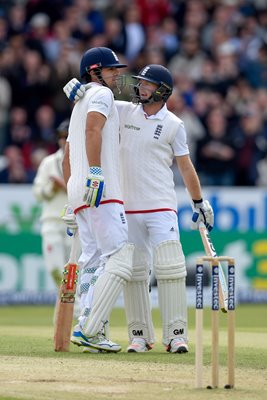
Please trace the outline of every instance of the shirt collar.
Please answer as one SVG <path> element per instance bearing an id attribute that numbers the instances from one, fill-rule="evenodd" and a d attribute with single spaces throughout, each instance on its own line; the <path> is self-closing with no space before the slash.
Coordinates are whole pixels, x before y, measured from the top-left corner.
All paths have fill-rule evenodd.
<path id="1" fill-rule="evenodd" d="M 148 116 L 144 111 L 142 106 L 142 110 L 146 119 L 155 120 L 163 120 L 165 117 L 168 111 L 166 104 L 166 102 L 164 105 L 156 114 Z"/>

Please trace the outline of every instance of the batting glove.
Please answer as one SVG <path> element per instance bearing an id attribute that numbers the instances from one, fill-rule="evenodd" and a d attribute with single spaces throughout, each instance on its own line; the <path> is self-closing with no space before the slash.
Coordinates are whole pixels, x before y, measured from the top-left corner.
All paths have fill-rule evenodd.
<path id="1" fill-rule="evenodd" d="M 85 85 L 83 85 L 75 78 L 74 78 L 68 82 L 64 87 L 63 90 L 69 100 L 73 102 L 74 101 L 75 102 L 82 98 L 83 97 L 86 90 L 86 89 Z"/>
<path id="2" fill-rule="evenodd" d="M 75 215 L 71 206 L 65 205 L 62 211 L 61 216 L 62 220 L 66 223 L 67 227 L 67 233 L 69 236 L 73 236 L 73 234 L 75 234 L 78 228 L 78 227 Z"/>
<path id="3" fill-rule="evenodd" d="M 89 174 L 87 178 L 86 179 L 86 188 L 83 200 L 84 200 L 85 204 L 91 207 L 98 207 L 100 203 L 102 196 L 104 188 L 104 178 L 102 174 L 102 169 L 99 167 L 90 167 L 89 170 Z"/>
<path id="4" fill-rule="evenodd" d="M 208 200 L 203 201 L 202 199 L 200 200 L 192 200 L 193 204 L 193 213 L 191 225 L 191 229 L 196 230 L 200 227 L 199 226 L 200 222 L 203 222 L 209 232 L 213 229 L 214 221 L 214 215 L 213 210 Z"/>

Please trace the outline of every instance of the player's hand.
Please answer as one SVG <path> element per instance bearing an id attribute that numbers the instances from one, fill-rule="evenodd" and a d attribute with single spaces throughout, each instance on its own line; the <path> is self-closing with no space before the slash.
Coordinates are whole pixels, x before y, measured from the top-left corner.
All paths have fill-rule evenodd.
<path id="1" fill-rule="evenodd" d="M 102 196 L 104 188 L 104 178 L 102 174 L 102 169 L 99 167 L 90 167 L 89 170 L 89 174 L 87 178 L 86 179 L 86 188 L 83 200 L 84 200 L 85 204 L 91 207 L 98 207 L 100 203 Z"/>
<path id="2" fill-rule="evenodd" d="M 199 226 L 200 222 L 203 222 L 209 232 L 213 229 L 214 221 L 214 213 L 212 208 L 208 200 L 203 201 L 202 199 L 200 200 L 192 200 L 193 213 L 191 225 L 191 229 L 196 230 L 200 227 Z"/>
<path id="3" fill-rule="evenodd" d="M 66 223 L 67 227 L 67 233 L 69 236 L 73 236 L 76 232 L 78 228 L 78 227 L 75 215 L 71 206 L 67 205 L 65 205 L 62 211 L 61 216 L 62 220 Z"/>
<path id="4" fill-rule="evenodd" d="M 72 78 L 64 87 L 63 90 L 69 100 L 73 102 L 74 101 L 75 102 L 82 98 L 83 97 L 86 90 L 86 89 L 85 85 L 82 85 L 76 78 Z"/>

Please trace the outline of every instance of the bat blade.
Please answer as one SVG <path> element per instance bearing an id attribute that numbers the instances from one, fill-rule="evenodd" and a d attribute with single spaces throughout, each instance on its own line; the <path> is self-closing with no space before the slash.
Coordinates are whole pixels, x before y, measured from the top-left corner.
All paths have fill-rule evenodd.
<path id="1" fill-rule="evenodd" d="M 224 312 L 227 312 L 228 306 L 228 290 L 226 281 L 223 269 L 219 261 L 219 297 L 221 310 Z M 204 223 L 200 222 L 199 230 L 205 251 L 207 256 L 212 257 L 217 257 L 217 254 L 213 244 Z"/>
<path id="2" fill-rule="evenodd" d="M 73 311 L 74 305 L 70 303 L 63 304 L 58 300 L 56 307 L 57 312 L 56 320 L 54 336 L 54 350 L 57 352 L 67 352 L 69 351 L 71 331 L 73 316 Z"/>
<path id="3" fill-rule="evenodd" d="M 56 312 L 54 332 L 54 350 L 58 352 L 65 352 L 69 351 L 70 339 L 72 326 L 74 306 L 76 290 L 78 279 L 79 268 L 78 264 L 74 262 L 76 258 L 76 251 L 77 241 L 76 234 L 73 239 L 72 244 L 70 259 L 68 263 L 64 268 L 63 273 L 63 277 L 58 296 L 56 307 Z"/>

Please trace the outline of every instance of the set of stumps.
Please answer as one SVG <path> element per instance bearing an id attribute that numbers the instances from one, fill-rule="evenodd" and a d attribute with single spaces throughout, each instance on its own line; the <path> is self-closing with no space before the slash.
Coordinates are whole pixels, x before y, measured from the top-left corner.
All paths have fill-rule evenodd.
<path id="1" fill-rule="evenodd" d="M 195 354 L 195 368 L 196 380 L 195 384 L 196 388 L 203 388 L 203 285 L 203 275 L 205 262 L 210 263 L 212 269 L 211 278 L 211 385 L 205 386 L 209 389 L 214 389 L 219 387 L 219 315 L 220 309 L 227 313 L 227 325 L 228 343 L 227 358 L 228 380 L 224 386 L 225 390 L 234 388 L 235 380 L 235 260 L 231 257 L 212 257 L 206 256 L 197 259 L 196 268 L 196 278 L 195 282 L 196 290 L 196 334 L 195 343 L 196 347 Z M 219 268 L 221 268 L 220 262 L 226 262 L 228 266 L 228 271 L 227 282 L 228 290 L 227 309 L 221 307 L 219 294 L 220 290 Z"/>

